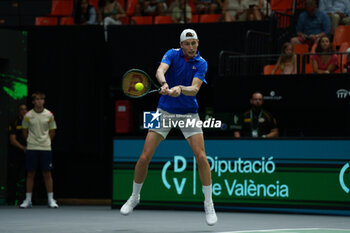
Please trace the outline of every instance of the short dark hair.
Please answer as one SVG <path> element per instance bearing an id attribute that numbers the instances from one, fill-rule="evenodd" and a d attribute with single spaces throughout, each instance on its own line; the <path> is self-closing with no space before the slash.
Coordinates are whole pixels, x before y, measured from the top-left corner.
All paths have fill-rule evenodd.
<path id="1" fill-rule="evenodd" d="M 34 98 L 41 98 L 45 99 L 46 95 L 44 93 L 40 92 L 37 92 L 33 93 L 31 97 L 32 97 L 32 101 L 36 99 Z"/>
<path id="2" fill-rule="evenodd" d="M 317 4 L 315 0 L 306 0 L 305 3 L 306 7 L 311 7 L 312 6 L 317 7 Z"/>
<path id="3" fill-rule="evenodd" d="M 23 105 L 27 107 L 26 104 L 22 103 L 19 103 L 17 106 L 18 110 L 22 105 L 23 107 Z"/>

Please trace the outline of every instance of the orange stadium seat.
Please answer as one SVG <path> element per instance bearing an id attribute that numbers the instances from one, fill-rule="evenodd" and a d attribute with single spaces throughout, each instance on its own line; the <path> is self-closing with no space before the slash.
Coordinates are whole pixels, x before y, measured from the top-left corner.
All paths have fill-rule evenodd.
<path id="1" fill-rule="evenodd" d="M 191 22 L 194 23 L 198 23 L 199 21 L 199 15 L 197 14 L 192 14 Z"/>
<path id="2" fill-rule="evenodd" d="M 196 10 L 196 6 L 194 2 L 194 0 L 189 0 L 187 1 L 189 6 L 190 6 L 192 14 L 194 14 Z"/>
<path id="3" fill-rule="evenodd" d="M 129 18 L 127 15 L 126 17 L 122 17 L 118 19 L 123 23 L 121 24 L 125 25 L 129 24 Z"/>
<path id="4" fill-rule="evenodd" d="M 73 0 L 52 0 L 52 2 L 51 11 L 49 15 L 54 16 L 72 16 L 73 12 Z"/>
<path id="5" fill-rule="evenodd" d="M 136 5 L 138 4 L 138 0 L 127 0 L 126 10 L 126 14 L 129 16 L 133 16 L 134 14 Z"/>
<path id="6" fill-rule="evenodd" d="M 218 22 L 218 20 L 221 16 L 221 14 L 202 14 L 204 15 L 200 15 L 199 18 L 199 22 L 202 23 Z"/>
<path id="7" fill-rule="evenodd" d="M 293 49 L 295 54 L 299 54 L 301 55 L 309 52 L 309 46 L 306 44 L 295 44 L 297 45 L 293 45 Z"/>
<path id="8" fill-rule="evenodd" d="M 173 23 L 172 18 L 171 16 L 155 16 L 154 20 L 154 24 L 171 24 Z"/>
<path id="9" fill-rule="evenodd" d="M 57 17 L 36 17 L 35 20 L 35 25 L 38 26 L 54 26 L 58 24 L 58 21 Z"/>
<path id="10" fill-rule="evenodd" d="M 300 61 L 300 69 L 301 71 L 302 63 L 302 55 L 308 53 L 309 53 L 309 46 L 306 44 L 295 44 L 294 46 L 293 44 L 293 49 L 295 54 L 299 55 Z"/>
<path id="11" fill-rule="evenodd" d="M 90 0 L 88 1 L 90 5 L 94 6 L 96 11 L 97 11 L 99 7 L 98 8 L 98 4 L 99 0 Z"/>
<path id="12" fill-rule="evenodd" d="M 135 22 L 135 24 L 152 24 L 153 18 L 152 16 L 132 16 L 131 19 L 131 21 Z"/>
<path id="13" fill-rule="evenodd" d="M 339 66 L 340 70 L 340 72 L 343 72 L 344 64 L 346 63 L 347 55 L 347 54 L 340 55 L 342 54 L 340 54 L 338 57 Z M 347 49 L 350 48 L 350 42 L 343 42 L 340 47 L 339 50 L 339 52 L 342 53 L 346 52 Z M 341 63 L 341 68 L 340 66 Z"/>
<path id="14" fill-rule="evenodd" d="M 272 71 L 276 65 L 277 64 L 272 64 L 274 65 L 265 65 L 264 68 L 263 74 L 266 75 L 271 75 Z M 280 74 L 280 69 L 278 68 L 275 73 L 276 74 Z"/>
<path id="15" fill-rule="evenodd" d="M 282 12 L 286 12 L 291 9 L 292 9 L 292 5 L 293 1 L 291 0 L 271 0 L 270 2 L 271 10 L 273 11 Z"/>
<path id="16" fill-rule="evenodd" d="M 306 63 L 305 66 L 305 74 L 313 74 L 314 72 L 312 64 L 312 62 L 308 63 Z"/>
<path id="17" fill-rule="evenodd" d="M 339 25 L 336 30 L 334 35 L 333 42 L 332 44 L 334 49 L 335 49 L 339 46 L 344 42 L 350 42 L 350 25 Z"/>
<path id="18" fill-rule="evenodd" d="M 60 20 L 60 25 L 72 25 L 76 24 L 74 22 L 74 18 L 72 17 L 61 17 Z"/>

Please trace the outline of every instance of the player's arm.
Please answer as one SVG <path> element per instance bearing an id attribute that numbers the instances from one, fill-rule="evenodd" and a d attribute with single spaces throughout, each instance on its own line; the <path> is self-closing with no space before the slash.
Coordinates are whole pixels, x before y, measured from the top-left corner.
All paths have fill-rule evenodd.
<path id="1" fill-rule="evenodd" d="M 194 96 L 198 93 L 203 82 L 203 81 L 198 78 L 194 77 L 191 86 L 182 86 L 182 85 L 174 87 L 174 92 L 179 92 L 179 96 L 181 93 L 188 96 Z"/>
<path id="2" fill-rule="evenodd" d="M 16 134 L 10 134 L 9 138 L 10 140 L 10 144 L 15 147 L 19 148 L 20 150 L 25 151 L 26 147 L 25 149 L 25 146 L 24 146 L 18 142 L 17 137 L 16 139 Z"/>
<path id="3" fill-rule="evenodd" d="M 55 129 L 51 129 L 50 128 L 49 133 L 50 138 L 52 141 L 55 135 Z"/>
<path id="4" fill-rule="evenodd" d="M 278 128 L 274 128 L 272 129 L 271 129 L 270 133 L 266 134 L 267 139 L 268 138 L 272 138 L 277 137 L 279 136 L 279 132 Z"/>
<path id="5" fill-rule="evenodd" d="M 160 94 L 166 95 L 168 94 L 168 90 L 169 88 L 167 82 L 166 84 L 165 74 L 169 67 L 169 65 L 165 63 L 161 62 L 156 72 L 156 77 L 159 83 L 162 87 L 162 91 L 161 89 Z"/>

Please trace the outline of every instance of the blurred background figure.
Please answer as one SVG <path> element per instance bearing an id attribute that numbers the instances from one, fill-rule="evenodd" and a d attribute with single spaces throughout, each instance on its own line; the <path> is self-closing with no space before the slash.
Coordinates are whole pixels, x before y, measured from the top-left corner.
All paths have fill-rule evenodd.
<path id="1" fill-rule="evenodd" d="M 135 7 L 135 16 L 149 16 L 166 15 L 168 9 L 167 2 L 164 0 L 139 0 Z"/>
<path id="2" fill-rule="evenodd" d="M 330 35 L 331 29 L 330 19 L 324 11 L 317 9 L 317 5 L 315 0 L 306 0 L 306 7 L 304 12 L 299 15 L 296 28 L 297 36 L 292 38 L 291 41 L 292 44 L 307 44 L 311 47 L 317 44 L 318 40 L 323 36 Z"/>
<path id="3" fill-rule="evenodd" d="M 245 11 L 242 4 L 243 0 L 224 0 L 222 8 L 222 12 L 223 16 L 225 22 L 241 21 L 245 21 L 246 19 Z"/>
<path id="4" fill-rule="evenodd" d="M 276 70 L 279 68 L 281 72 L 281 74 L 296 74 L 297 72 L 297 57 L 294 53 L 292 44 L 288 42 L 287 42 L 283 44 L 281 53 L 280 57 L 279 57 L 276 65 L 272 71 L 272 74 L 275 74 Z"/>
<path id="5" fill-rule="evenodd" d="M 8 171 L 7 182 L 8 191 L 7 200 L 8 205 L 17 205 L 18 201 L 23 199 L 25 188 L 25 161 L 26 141 L 23 136 L 22 131 L 22 121 L 24 116 L 27 112 L 27 106 L 24 104 L 18 104 L 18 115 L 14 121 L 10 124 L 9 129 L 9 142 L 10 142 L 8 158 L 8 166 L 7 173 Z"/>
<path id="6" fill-rule="evenodd" d="M 186 13 L 186 23 L 190 23 L 192 17 L 191 8 L 187 3 L 186 6 L 186 10 L 185 7 L 185 0 L 177 0 L 175 1 L 179 3 L 173 8 L 171 16 L 174 23 L 185 23 L 184 14 L 185 11 Z"/>
<path id="7" fill-rule="evenodd" d="M 124 10 L 119 3 L 113 0 L 101 0 L 99 3 L 99 8 L 98 19 L 99 23 L 101 23 L 106 26 L 109 25 L 119 25 L 123 23 L 119 19 L 126 16 L 126 15 Z"/>
<path id="8" fill-rule="evenodd" d="M 350 1 L 348 0 L 331 0 L 333 1 L 327 0 L 319 0 L 319 9 L 327 13 L 330 17 L 333 34 L 334 34 L 339 24 L 343 24 L 348 25 L 350 24 Z"/>
<path id="9" fill-rule="evenodd" d="M 79 0 L 74 13 L 74 18 L 75 24 L 80 25 L 90 25 L 95 24 L 97 23 L 96 18 L 97 20 L 96 11 L 94 7 L 88 3 L 88 0 Z"/>
<path id="10" fill-rule="evenodd" d="M 212 0 L 194 0 L 194 3 L 196 7 L 196 13 L 199 14 L 214 14 L 218 11 L 218 7 L 217 3 Z"/>
<path id="11" fill-rule="evenodd" d="M 337 54 L 331 54 L 333 51 L 330 41 L 330 39 L 326 36 L 322 36 L 324 37 L 321 37 L 317 45 L 316 50 L 317 55 L 312 56 L 312 63 L 314 72 L 320 74 L 329 73 L 333 73 L 338 67 L 338 58 Z"/>
<path id="12" fill-rule="evenodd" d="M 234 132 L 234 138 L 247 137 L 251 137 L 256 138 L 260 137 L 265 138 L 273 138 L 279 136 L 279 131 L 277 126 L 277 122 L 273 115 L 262 108 L 263 102 L 263 95 L 259 92 L 254 92 L 250 100 L 251 109 L 245 112 L 241 117 L 238 124 L 241 129 Z"/>

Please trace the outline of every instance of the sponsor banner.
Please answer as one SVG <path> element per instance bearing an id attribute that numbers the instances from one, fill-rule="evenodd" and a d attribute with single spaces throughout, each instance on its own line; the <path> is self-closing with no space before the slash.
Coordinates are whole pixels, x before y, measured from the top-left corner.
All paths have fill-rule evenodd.
<path id="1" fill-rule="evenodd" d="M 268 146 L 261 150 L 259 146 L 254 150 L 254 144 L 259 140 L 251 140 L 251 147 L 246 150 L 249 156 L 237 153 L 236 146 L 232 146 L 233 140 L 220 141 L 216 140 L 207 140 L 206 146 L 209 152 L 207 156 L 212 175 L 212 182 L 213 198 L 217 204 L 223 207 L 238 206 L 245 207 L 249 206 L 278 208 L 282 206 L 286 208 L 296 208 L 301 205 L 310 209 L 335 210 L 350 210 L 349 202 L 350 198 L 350 156 L 349 152 L 350 140 L 341 142 L 324 140 L 316 141 L 302 141 L 305 147 L 294 148 L 295 156 L 287 156 L 289 147 L 285 147 L 285 151 L 278 155 Z M 142 191 L 142 200 L 146 203 L 161 202 L 170 205 L 174 205 L 188 203 L 201 205 L 203 198 L 202 188 L 195 159 L 190 151 L 181 149 L 188 147 L 185 140 L 169 140 L 164 142 L 166 150 L 162 148 L 155 154 L 155 158 L 161 153 L 168 154 L 150 164 L 150 169 Z M 114 165 L 113 178 L 113 200 L 126 200 L 129 196 L 132 189 L 134 162 L 130 163 L 125 160 L 120 160 L 118 152 Z M 221 147 L 215 154 L 212 141 L 221 142 L 216 148 Z M 321 152 L 320 146 L 324 148 L 330 145 L 330 150 Z M 287 145 L 289 140 L 276 140 L 272 143 L 283 142 Z M 292 140 L 289 142 L 292 147 L 296 143 Z M 336 146 L 348 146 L 342 149 Z M 314 147 L 313 153 L 307 154 Z"/>

